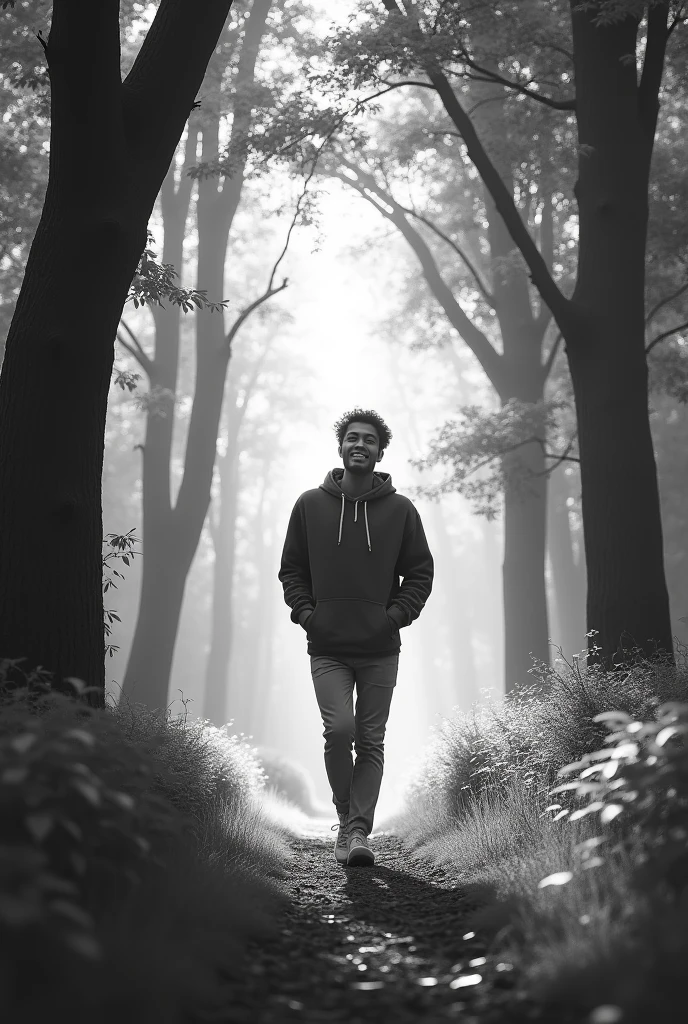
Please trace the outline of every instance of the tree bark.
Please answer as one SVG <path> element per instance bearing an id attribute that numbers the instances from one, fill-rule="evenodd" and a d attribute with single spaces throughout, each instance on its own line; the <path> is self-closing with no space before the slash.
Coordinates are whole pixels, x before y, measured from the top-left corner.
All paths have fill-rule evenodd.
<path id="1" fill-rule="evenodd" d="M 580 225 L 580 252 L 578 277 L 572 300 L 577 314 L 565 337 L 574 390 L 579 436 L 585 549 L 588 574 L 587 621 L 603 663 L 611 668 L 627 649 L 639 648 L 646 653 L 674 653 L 663 561 L 663 541 L 657 477 L 648 413 L 648 384 L 644 326 L 645 259 L 650 161 L 653 147 L 663 55 L 658 55 L 663 4 L 650 11 L 645 65 L 639 85 L 634 62 L 624 61 L 624 55 L 635 53 L 637 24 L 632 17 L 610 26 L 593 25 L 594 12 L 572 9 L 579 141 L 589 156 L 581 160 L 576 188 Z"/>
<path id="2" fill-rule="evenodd" d="M 82 0 L 55 0 L 46 53 L 51 83 L 51 148 L 49 180 L 42 217 L 35 236 L 8 338 L 0 382 L 0 647 L 1 656 L 23 658 L 27 670 L 40 665 L 55 673 L 55 687 L 73 693 L 66 677 L 78 676 L 94 688 L 92 703 L 104 703 L 104 657 L 101 481 L 105 423 L 117 325 L 146 237 L 146 226 L 156 197 L 230 7 L 232 0 L 163 0 L 126 82 L 120 76 L 119 1 L 103 0 L 97 6 Z M 194 33 L 187 35 L 192 7 Z"/>

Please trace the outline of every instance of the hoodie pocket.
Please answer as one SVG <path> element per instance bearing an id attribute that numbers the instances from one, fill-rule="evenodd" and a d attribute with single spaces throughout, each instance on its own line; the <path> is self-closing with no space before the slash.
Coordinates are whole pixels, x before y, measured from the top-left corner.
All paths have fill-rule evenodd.
<path id="1" fill-rule="evenodd" d="M 313 613 L 307 623 L 307 633 L 308 639 L 319 646 L 341 652 L 369 651 L 374 652 L 389 646 L 393 637 L 392 626 L 386 612 L 386 606 L 382 603 L 353 599 L 325 599 L 317 602 Z"/>

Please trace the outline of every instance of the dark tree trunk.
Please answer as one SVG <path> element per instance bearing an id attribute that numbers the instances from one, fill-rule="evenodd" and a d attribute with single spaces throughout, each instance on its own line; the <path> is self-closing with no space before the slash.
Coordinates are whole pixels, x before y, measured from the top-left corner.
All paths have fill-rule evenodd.
<path id="1" fill-rule="evenodd" d="M 574 556 L 572 536 L 568 506 L 569 489 L 563 469 L 558 468 L 550 476 L 548 507 L 547 546 L 552 575 L 554 612 L 553 617 L 558 627 L 552 636 L 555 646 L 560 646 L 567 660 L 584 650 L 586 646 L 585 605 L 585 563 L 578 564 Z"/>
<path id="2" fill-rule="evenodd" d="M 608 27 L 593 25 L 593 12 L 572 10 L 579 142 L 588 149 L 589 157 L 581 161 L 576 189 L 580 223 L 580 253 L 578 277 L 573 297 L 574 315 L 565 336 L 574 389 L 579 436 L 585 549 L 588 575 L 587 622 L 604 663 L 610 667 L 624 650 L 638 647 L 649 654 L 659 651 L 674 653 L 663 561 L 663 542 L 657 476 L 648 415 L 648 384 L 644 324 L 645 255 L 648 208 L 648 179 L 658 107 L 657 92 L 662 71 L 661 17 L 666 25 L 666 12 L 660 4 L 650 12 L 645 66 L 639 86 L 635 65 L 624 60 L 625 55 L 635 52 L 637 24 L 632 17 Z"/>
<path id="3" fill-rule="evenodd" d="M 51 80 L 51 150 L 49 179 L 43 213 L 27 263 L 24 281 L 8 337 L 0 389 L 0 656 L 24 658 L 26 669 L 40 665 L 56 673 L 55 686 L 73 693 L 65 677 L 78 676 L 94 687 L 93 704 L 104 700 L 104 657 L 101 483 L 105 422 L 117 326 L 138 259 L 144 247 L 149 216 L 232 1 L 163 0 L 138 57 L 124 85 L 120 78 L 119 1 L 103 0 L 97 6 L 82 0 L 55 0 L 46 57 Z M 193 5 L 194 33 L 187 35 Z"/>
<path id="4" fill-rule="evenodd" d="M 566 342 L 578 418 L 585 545 L 588 576 L 587 625 L 600 649 L 592 653 L 610 668 L 624 649 L 638 646 L 649 655 L 659 651 L 674 655 L 663 561 L 662 530 L 656 469 L 648 421 L 646 359 L 644 349 L 644 273 L 650 169 L 667 41 L 670 4 L 664 0 L 646 6 L 646 40 L 640 77 L 637 66 L 639 15 L 631 13 L 610 23 L 598 23 L 602 4 L 570 0 L 578 141 L 579 267 L 574 295 L 567 299 L 552 278 L 551 267 L 537 246 L 461 100 L 444 74 L 431 62 L 425 69 L 524 261 L 544 306 L 553 314 Z"/>

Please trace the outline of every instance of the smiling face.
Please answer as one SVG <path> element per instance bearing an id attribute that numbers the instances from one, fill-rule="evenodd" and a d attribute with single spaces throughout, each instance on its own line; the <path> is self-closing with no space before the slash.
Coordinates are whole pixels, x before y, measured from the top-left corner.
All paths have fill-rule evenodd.
<path id="1" fill-rule="evenodd" d="M 380 440 L 376 428 L 370 424 L 356 421 L 351 422 L 348 426 L 341 445 L 338 450 L 343 462 L 345 470 L 360 477 L 372 473 L 377 462 L 381 460 L 384 453 L 380 451 Z"/>

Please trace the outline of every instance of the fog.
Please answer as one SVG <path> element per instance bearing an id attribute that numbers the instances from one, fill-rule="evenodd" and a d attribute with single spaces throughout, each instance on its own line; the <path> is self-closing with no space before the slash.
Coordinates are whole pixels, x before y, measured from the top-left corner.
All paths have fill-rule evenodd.
<path id="1" fill-rule="evenodd" d="M 390 332 L 389 320 L 397 313 L 412 264 L 401 239 L 382 231 L 377 214 L 334 181 L 320 198 L 318 224 L 296 230 L 283 269 L 291 284 L 276 300 L 286 318 L 274 328 L 274 345 L 293 365 L 306 367 L 311 375 L 286 405 L 259 393 L 254 400 L 242 443 L 250 442 L 251 431 L 267 425 L 276 432 L 277 456 L 261 486 L 261 467 L 243 450 L 240 462 L 232 658 L 228 675 L 229 713 L 235 732 L 249 734 L 256 745 L 276 750 L 308 769 L 320 801 L 330 800 L 322 759 L 322 727 L 312 687 L 304 631 L 291 622 L 277 575 L 289 514 L 300 492 L 319 485 L 329 470 L 341 465 L 332 424 L 345 411 L 356 406 L 378 410 L 395 435 L 380 465 L 403 495 L 414 485 L 438 478 L 415 470 L 408 461 L 421 455 L 430 435 L 457 407 L 457 378 L 444 349 L 413 352 Z M 385 773 L 379 808 L 382 815 L 398 801 L 407 773 L 435 727 L 456 705 L 466 708 L 487 692 L 503 692 L 502 661 L 501 524 L 476 517 L 467 501 L 453 492 L 437 502 L 415 498 L 435 561 L 434 590 L 420 619 L 403 630 L 398 682 L 387 730 Z M 205 664 L 209 648 L 213 552 L 205 529 L 187 585 L 172 674 L 170 701 L 173 712 L 202 717 Z M 104 479 L 104 532 L 140 531 L 140 451 L 145 417 L 132 397 L 114 391 L 110 408 Z M 109 641 L 120 648 L 107 664 L 109 692 L 117 698 L 135 623 L 141 560 L 137 560 L 106 604 L 121 616 Z M 486 401 L 481 375 L 457 341 L 453 343 L 463 365 L 462 389 L 475 405 Z M 237 337 L 228 379 L 235 373 L 235 361 L 265 327 L 258 324 Z M 143 337 L 153 329 L 149 312 L 125 313 Z M 267 558 L 268 591 L 256 594 L 255 581 L 259 559 Z M 258 707 L 253 694 L 258 652 L 265 675 Z M 270 228 L 272 248 L 285 228 L 283 222 Z M 256 540 L 255 524 L 262 511 L 262 544 Z M 186 366 L 191 362 L 191 343 L 187 337 Z"/>

